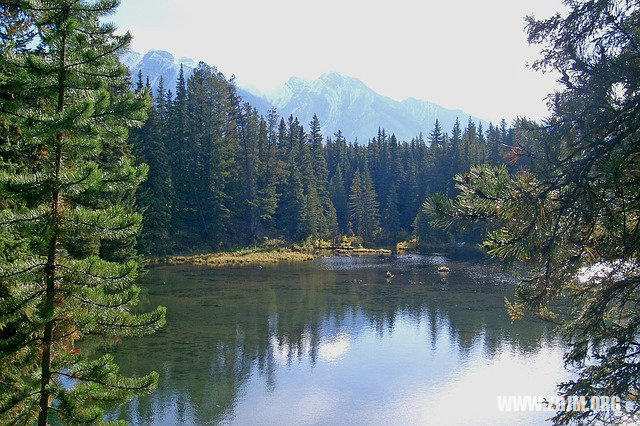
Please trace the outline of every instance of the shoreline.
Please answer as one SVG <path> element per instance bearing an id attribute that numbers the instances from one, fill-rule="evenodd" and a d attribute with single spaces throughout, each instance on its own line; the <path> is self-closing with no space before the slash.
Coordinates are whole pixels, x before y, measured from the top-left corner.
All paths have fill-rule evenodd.
<path id="1" fill-rule="evenodd" d="M 155 264 L 174 265 L 182 265 L 186 264 L 216 267 L 276 263 L 284 261 L 298 262 L 309 261 L 315 258 L 314 254 L 305 253 L 288 249 L 263 250 L 259 251 L 251 249 L 243 249 L 243 250 L 209 253 L 190 255 L 174 255 L 156 259 Z"/>
<path id="2" fill-rule="evenodd" d="M 187 255 L 172 255 L 148 258 L 150 264 L 159 265 L 197 265 L 215 267 L 248 265 L 255 264 L 272 264 L 282 262 L 301 262 L 310 261 L 326 255 L 335 255 L 348 257 L 352 256 L 369 255 L 388 256 L 393 254 L 392 250 L 383 248 L 343 247 L 335 247 L 329 248 L 325 247 L 312 249 L 302 248 L 281 248 L 248 248 L 232 251 L 226 251 Z"/>
<path id="3" fill-rule="evenodd" d="M 390 256 L 394 254 L 419 254 L 443 252 L 454 256 L 464 254 L 473 257 L 477 257 L 479 253 L 477 249 L 456 247 L 453 251 L 451 246 L 426 247 L 414 246 L 405 246 L 398 244 L 394 250 L 387 248 L 367 248 L 360 245 L 355 247 L 351 244 L 330 244 L 324 242 L 314 245 L 265 245 L 254 247 L 246 247 L 235 250 L 179 255 L 172 255 L 152 257 L 147 258 L 149 264 L 160 265 L 194 265 L 214 267 L 235 266 L 262 264 L 273 264 L 281 262 L 300 262 L 311 261 L 319 257 L 332 256 L 342 256 L 346 257 L 357 256 Z"/>

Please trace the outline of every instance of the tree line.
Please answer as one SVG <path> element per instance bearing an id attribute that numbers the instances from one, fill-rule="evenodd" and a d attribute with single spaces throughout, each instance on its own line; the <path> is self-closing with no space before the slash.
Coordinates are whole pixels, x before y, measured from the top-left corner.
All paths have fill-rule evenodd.
<path id="1" fill-rule="evenodd" d="M 519 119 L 509 130 L 504 123 L 485 130 L 471 122 L 445 133 L 437 124 L 428 136 L 400 142 L 382 130 L 365 146 L 350 144 L 339 134 L 323 137 L 317 117 L 306 128 L 295 117 L 279 118 L 274 110 L 264 118 L 237 97 L 234 82 L 203 63 L 187 82 L 181 75 L 174 94 L 161 88 L 152 103 L 141 77 L 131 92 L 128 72 L 117 57 L 129 46 L 130 34 L 116 35 L 114 27 L 101 21 L 118 7 L 118 0 L 0 0 L 0 422 L 9 424 L 38 422 L 101 423 L 107 407 L 152 390 L 158 381 L 155 373 L 135 378 L 121 377 L 111 355 L 88 360 L 76 343 L 87 336 L 135 336 L 155 332 L 164 322 L 164 308 L 145 313 L 131 313 L 138 300 L 136 244 L 145 252 L 175 251 L 188 247 L 216 247 L 274 236 L 297 240 L 354 233 L 369 242 L 394 241 L 413 231 L 428 238 L 462 231 L 482 240 L 490 255 L 528 263 L 528 272 L 506 307 L 514 319 L 529 313 L 560 323 L 569 347 L 565 359 L 576 375 L 558 387 L 562 396 L 616 395 L 623 399 L 621 411 L 560 411 L 553 420 L 559 424 L 601 422 L 629 423 L 637 419 L 640 363 L 640 269 L 638 265 L 640 242 L 640 79 L 640 6 L 637 1 L 571 1 L 566 12 L 545 20 L 527 19 L 529 42 L 544 45 L 543 56 L 533 67 L 559 70 L 564 88 L 549 99 L 553 112 L 542 125 Z M 569 303 L 566 311 L 553 312 L 557 301 Z"/>
<path id="2" fill-rule="evenodd" d="M 365 146 L 347 142 L 340 131 L 330 136 L 322 135 L 317 115 L 310 123 L 300 123 L 296 117 L 279 117 L 275 108 L 262 117 L 249 103 L 243 103 L 236 91 L 234 79 L 228 80 L 214 67 L 201 62 L 187 81 L 182 68 L 173 93 L 160 82 L 143 127 L 130 131 L 130 142 L 137 161 L 149 165 L 149 174 L 138 190 L 137 203 L 144 216 L 139 248 L 145 253 L 159 254 L 196 248 L 216 249 L 259 242 L 266 238 L 280 238 L 291 241 L 314 239 L 332 239 L 340 235 L 357 236 L 371 244 L 392 244 L 407 239 L 416 231 L 425 239 L 437 234 L 444 243 L 447 239 L 441 231 L 434 230 L 419 216 L 423 202 L 436 192 L 451 197 L 457 192 L 452 177 L 478 164 L 503 165 L 504 147 L 511 144 L 514 132 L 503 120 L 499 126 L 490 125 L 486 130 L 470 120 L 464 128 L 458 121 L 448 134 L 438 122 L 426 137 L 421 134 L 409 141 L 401 141 L 381 128 Z M 134 88 L 137 93 L 152 92 L 149 83 L 140 72 Z"/>

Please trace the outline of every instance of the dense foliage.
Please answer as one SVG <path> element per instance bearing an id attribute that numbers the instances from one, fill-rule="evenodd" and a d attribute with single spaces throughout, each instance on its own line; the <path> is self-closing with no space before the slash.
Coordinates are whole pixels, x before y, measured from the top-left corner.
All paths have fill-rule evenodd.
<path id="1" fill-rule="evenodd" d="M 528 19 L 529 41 L 544 45 L 543 58 L 535 64 L 535 68 L 551 68 L 559 71 L 565 89 L 552 97 L 552 114 L 544 125 L 522 126 L 521 145 L 512 147 L 510 155 L 513 160 L 527 166 L 515 175 L 502 168 L 479 167 L 457 178 L 460 194 L 454 202 L 433 198 L 426 209 L 440 214 L 438 221 L 442 224 L 454 220 L 488 222 L 494 230 L 485 238 L 485 245 L 492 255 L 532 262 L 533 272 L 518 288 L 514 300 L 507 304 L 513 317 L 520 317 L 528 310 L 549 318 L 554 317 L 549 305 L 560 297 L 571 302 L 570 314 L 560 316 L 570 347 L 565 360 L 579 375 L 559 387 L 564 396 L 618 395 L 624 402 L 622 411 L 560 411 L 555 418 L 558 423 L 604 421 L 634 422 L 638 420 L 640 385 L 640 185 L 640 2 L 609 0 L 565 1 L 569 12 L 543 20 Z"/>
<path id="2" fill-rule="evenodd" d="M 138 300 L 136 253 L 133 249 L 142 217 L 133 211 L 135 190 L 146 174 L 146 166 L 135 166 L 127 144 L 127 128 L 142 123 L 149 100 L 144 93 L 136 95 L 128 89 L 128 72 L 118 61 L 117 54 L 127 48 L 130 35 L 115 36 L 113 26 L 99 22 L 101 17 L 111 13 L 119 1 L 30 0 L 0 2 L 1 23 L 0 40 L 0 283 L 0 424 L 46 424 L 53 417 L 68 423 L 102 422 L 104 408 L 152 389 L 157 381 L 156 373 L 134 378 L 121 377 L 110 355 L 88 360 L 76 344 L 84 336 L 130 336 L 151 333 L 164 323 L 164 308 L 142 314 L 129 313 Z"/>
<path id="3" fill-rule="evenodd" d="M 129 312 L 138 299 L 136 248 L 150 254 L 251 244 L 273 236 L 293 241 L 355 235 L 372 244 L 392 244 L 415 234 L 424 241 L 445 243 L 462 239 L 482 242 L 490 254 L 506 259 L 530 262 L 531 271 L 507 305 L 514 319 L 528 312 L 561 322 L 571 347 L 565 360 L 580 373 L 559 388 L 563 395 L 618 395 L 625 401 L 623 412 L 574 411 L 558 413 L 556 421 L 628 420 L 640 411 L 640 272 L 638 265 L 640 237 L 640 2 L 629 0 L 565 0 L 569 12 L 544 20 L 528 19 L 529 42 L 544 44 L 543 58 L 533 67 L 559 70 L 565 89 L 551 97 L 552 114 L 543 125 L 520 119 L 508 130 L 505 122 L 485 130 L 471 121 L 463 128 L 458 121 L 449 133 L 436 124 L 426 139 L 420 134 L 410 141 L 399 141 L 381 129 L 365 146 L 347 142 L 340 132 L 323 136 L 317 116 L 306 126 L 293 116 L 281 119 L 273 109 L 265 118 L 237 95 L 234 81 L 202 62 L 187 81 L 182 72 L 173 93 L 162 84 L 153 97 L 140 74 L 132 92 L 127 70 L 116 59 L 129 43 L 130 35 L 116 36 L 113 27 L 99 21 L 117 7 L 118 0 L 0 0 L 0 423 L 46 423 L 53 413 L 64 422 L 100 422 L 105 406 L 153 389 L 156 374 L 131 379 L 120 376 L 109 355 L 87 361 L 77 347 L 77 340 L 90 335 L 124 336 L 151 333 L 164 322 L 164 309 L 136 315 Z M 558 316 L 549 306 L 558 299 L 570 301 L 571 311 Z"/>
<path id="4" fill-rule="evenodd" d="M 451 235 L 432 229 L 423 216 L 416 218 L 425 199 L 435 193 L 456 194 L 452 177 L 476 164 L 502 164 L 504 146 L 511 143 L 511 131 L 503 121 L 500 127 L 491 125 L 486 132 L 471 120 L 464 129 L 457 122 L 449 135 L 437 124 L 426 139 L 421 135 L 408 142 L 401 142 L 381 129 L 366 145 L 349 144 L 340 132 L 327 138 L 320 133 L 320 121 L 315 116 L 306 128 L 295 117 L 281 118 L 274 109 L 264 118 L 238 97 L 233 80 L 228 80 L 213 67 L 201 62 L 187 82 L 181 72 L 174 94 L 161 83 L 144 127 L 131 132 L 131 140 L 137 160 L 150 166 L 149 177 L 138 190 L 139 208 L 146 213 L 139 249 L 147 253 L 158 254 L 195 249 L 217 249 L 227 246 L 252 244 L 267 238 L 281 238 L 291 241 L 322 238 L 331 239 L 339 235 L 357 235 L 369 244 L 393 244 L 408 238 L 415 228 L 423 240 L 449 242 Z M 138 75 L 136 91 L 144 91 L 144 75 Z"/>

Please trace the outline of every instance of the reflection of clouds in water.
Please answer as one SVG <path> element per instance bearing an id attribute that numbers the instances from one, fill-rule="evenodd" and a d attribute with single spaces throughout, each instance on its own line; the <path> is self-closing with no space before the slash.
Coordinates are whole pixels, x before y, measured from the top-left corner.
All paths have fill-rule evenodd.
<path id="1" fill-rule="evenodd" d="M 344 333 L 340 333 L 339 335 L 335 336 L 329 340 L 321 342 L 318 349 L 319 357 L 324 360 L 328 362 L 333 362 L 340 359 L 345 355 L 349 348 L 350 344 L 350 340 L 348 335 Z"/>
<path id="2" fill-rule="evenodd" d="M 449 264 L 449 259 L 442 255 L 434 255 L 432 256 L 428 256 L 426 259 L 427 263 L 431 265 L 438 266 L 445 266 Z"/>
<path id="3" fill-rule="evenodd" d="M 281 364 L 286 364 L 289 357 L 290 349 L 289 345 L 284 342 L 279 342 L 275 336 L 270 336 L 270 342 L 271 350 L 274 361 L 275 361 Z"/>
<path id="4" fill-rule="evenodd" d="M 476 358 L 449 380 L 441 382 L 434 388 L 412 384 L 406 387 L 397 386 L 403 390 L 387 400 L 372 406 L 361 407 L 362 412 L 375 416 L 370 421 L 386 423 L 402 417 L 403 423 L 412 424 L 424 423 L 456 425 L 479 424 L 509 425 L 516 424 L 544 424 L 546 419 L 554 414 L 547 412 L 498 412 L 497 403 L 497 396 L 506 395 L 555 395 L 556 389 L 553 383 L 568 379 L 568 374 L 562 367 L 563 350 L 558 346 L 551 346 L 525 357 L 505 346 L 491 359 Z M 383 411 L 380 406 L 386 407 Z"/>
<path id="5" fill-rule="evenodd" d="M 333 256 L 316 258 L 315 262 L 322 270 L 363 270 L 385 268 L 393 267 L 403 269 L 427 268 L 455 264 L 464 269 L 486 269 L 487 265 L 480 262 L 462 262 L 453 260 L 442 254 L 423 255 L 415 254 L 398 254 L 400 255 L 382 256 L 359 255 L 349 256 Z"/>
<path id="6" fill-rule="evenodd" d="M 302 264 L 284 264 L 261 268 L 210 269 L 200 276 L 182 272 L 162 285 L 152 284 L 160 279 L 150 274 L 150 303 L 171 306 L 171 333 L 159 333 L 146 339 L 128 341 L 118 347 L 119 359 L 129 371 L 143 371 L 147 367 L 163 373 L 158 392 L 125 405 L 114 418 L 124 417 L 135 424 L 287 424 L 320 423 L 328 424 L 467 423 L 539 423 L 539 416 L 516 418 L 496 417 L 494 392 L 538 392 L 537 383 L 553 389 L 562 369 L 561 347 L 554 347 L 545 324 L 529 321 L 511 323 L 504 308 L 503 298 L 512 294 L 509 286 L 493 286 L 497 279 L 507 275 L 492 263 L 451 261 L 443 256 L 402 255 L 383 258 L 327 258 Z M 445 260 L 451 269 L 447 285 L 435 286 L 440 280 L 435 265 Z M 384 283 L 386 270 L 395 275 L 390 285 Z M 480 391 L 482 399 L 469 399 Z M 516 380 L 523 388 L 510 387 Z"/>
<path id="7" fill-rule="evenodd" d="M 326 423 L 326 419 L 334 417 L 340 402 L 340 393 L 333 389 L 322 386 L 305 385 L 278 389 L 272 393 L 264 395 L 256 395 L 249 405 L 244 404 L 241 409 L 237 409 L 233 416 L 226 419 L 220 423 L 227 424 L 237 424 L 241 425 L 252 424 L 287 424 L 294 425 Z"/>
<path id="8" fill-rule="evenodd" d="M 282 365 L 287 364 L 291 359 L 310 355 L 312 347 L 311 336 L 303 332 L 299 344 L 291 345 L 287 339 L 281 341 L 275 336 L 270 336 L 270 344 L 273 360 Z M 350 346 L 350 336 L 344 332 L 337 335 L 324 338 L 318 345 L 318 355 L 321 360 L 328 362 L 335 362 L 342 358 L 347 352 Z"/>
<path id="9" fill-rule="evenodd" d="M 311 393 L 304 393 L 295 403 L 295 410 L 290 418 L 293 424 L 308 424 L 317 423 L 334 411 L 339 401 L 340 395 L 336 392 L 329 389 L 318 389 Z M 278 423 L 276 418 L 273 423 Z"/>
<path id="10" fill-rule="evenodd" d="M 495 285 L 515 285 L 519 283 L 519 280 L 513 276 L 507 273 L 497 272 L 484 269 L 486 270 L 473 270 L 469 271 L 467 275 L 478 284 L 491 283 Z"/>
<path id="11" fill-rule="evenodd" d="M 297 344 L 291 344 L 287 338 L 281 340 L 272 335 L 270 338 L 270 344 L 273 360 L 283 365 L 288 363 L 292 359 L 297 356 L 301 356 L 308 355 L 311 351 L 312 346 L 311 341 L 311 336 L 305 332 L 300 337 L 300 342 Z"/>
<path id="12" fill-rule="evenodd" d="M 315 262 L 320 269 L 332 271 L 355 270 L 365 270 L 391 268 L 405 270 L 423 266 L 425 267 L 445 265 L 451 262 L 445 256 L 439 255 L 429 255 L 429 256 L 413 254 L 402 254 L 391 256 L 376 256 L 364 255 L 325 257 L 318 258 Z"/>
<path id="13" fill-rule="evenodd" d="M 429 256 L 413 254 L 399 254 L 394 259 L 394 263 L 402 266 L 411 267 L 415 267 L 433 265 L 438 261 L 433 259 L 437 258 L 441 258 L 447 260 L 442 256 Z"/>
<path id="14" fill-rule="evenodd" d="M 352 270 L 360 270 L 379 269 L 388 266 L 390 262 L 388 260 L 375 258 L 370 256 L 339 256 L 335 257 L 318 258 L 316 262 L 320 269 L 331 271 Z"/>
<path id="15" fill-rule="evenodd" d="M 357 274 L 374 270 L 373 275 L 386 271 L 390 271 L 397 276 L 389 283 L 402 283 L 423 284 L 435 279 L 441 282 L 447 282 L 451 281 L 455 284 L 480 285 L 513 286 L 520 281 L 510 273 L 501 269 L 499 263 L 488 263 L 480 261 L 468 262 L 455 261 L 442 254 L 423 255 L 411 254 L 402 254 L 393 256 L 379 257 L 364 256 L 360 257 L 355 256 L 351 257 L 345 256 L 327 257 L 316 259 L 315 264 L 321 269 L 327 271 L 345 272 L 349 274 L 347 281 L 359 283 L 363 276 Z M 437 273 L 437 267 L 446 266 L 450 268 L 450 273 Z M 362 283 L 373 283 L 365 279 Z M 369 274 L 368 279 L 373 276 Z"/>
<path id="16" fill-rule="evenodd" d="M 552 338 L 533 351 L 523 351 L 507 338 L 499 340 L 494 355 L 488 356 L 485 347 L 487 337 L 485 329 L 477 331 L 465 350 L 461 349 L 456 333 L 452 332 L 447 318 L 433 319 L 439 326 L 433 329 L 430 319 L 423 317 L 417 322 L 406 312 L 399 312 L 393 329 L 382 337 L 373 329 L 367 329 L 357 335 L 343 331 L 333 331 L 321 337 L 316 347 L 320 363 L 310 364 L 295 356 L 297 349 L 292 349 L 293 363 L 287 350 L 281 351 L 281 359 L 289 363 L 284 374 L 279 375 L 278 385 L 264 393 L 260 376 L 252 374 L 245 393 L 234 408 L 233 417 L 226 420 L 234 424 L 443 424 L 449 425 L 484 424 L 508 425 L 517 424 L 541 424 L 553 413 L 539 412 L 523 412 L 503 413 L 497 411 L 496 395 L 554 395 L 555 383 L 568 377 L 562 366 L 563 349 L 558 340 Z M 437 334 L 438 345 L 425 345 L 425 337 Z M 308 351 L 309 337 L 304 337 L 299 345 Z M 288 347 L 271 337 L 272 347 Z"/>

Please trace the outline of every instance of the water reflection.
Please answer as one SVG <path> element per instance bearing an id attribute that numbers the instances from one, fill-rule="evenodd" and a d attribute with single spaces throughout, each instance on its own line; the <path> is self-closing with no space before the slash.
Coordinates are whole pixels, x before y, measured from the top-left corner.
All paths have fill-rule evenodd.
<path id="1" fill-rule="evenodd" d="M 449 262 L 446 258 L 411 255 L 388 259 L 364 258 L 326 258 L 310 263 L 257 267 L 207 269 L 166 267 L 153 269 L 146 278 L 148 291 L 145 304 L 168 306 L 168 324 L 160 333 L 140 339 L 128 339 L 112 349 L 124 373 L 158 371 L 161 375 L 158 391 L 148 397 L 140 398 L 112 413 L 114 418 L 122 418 L 136 424 L 295 423 L 469 423 L 537 423 L 550 416 L 544 413 L 508 414 L 496 412 L 496 394 L 549 394 L 562 376 L 562 351 L 550 326 L 533 320 L 512 323 L 504 311 L 503 298 L 514 292 L 509 276 L 484 265 Z M 443 277 L 435 267 L 447 263 L 452 271 Z M 386 271 L 392 271 L 393 277 L 388 284 Z"/>

